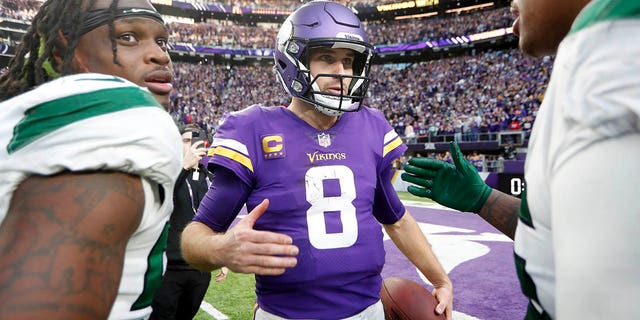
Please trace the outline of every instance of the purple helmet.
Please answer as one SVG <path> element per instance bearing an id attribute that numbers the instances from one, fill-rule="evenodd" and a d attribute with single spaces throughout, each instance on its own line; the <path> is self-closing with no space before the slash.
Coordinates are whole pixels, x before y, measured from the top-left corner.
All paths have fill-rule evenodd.
<path id="1" fill-rule="evenodd" d="M 338 116 L 344 112 L 359 111 L 370 81 L 369 74 L 370 62 L 373 55 L 374 48 L 368 41 L 363 25 L 357 16 L 348 8 L 338 3 L 326 1 L 312 1 L 299 8 L 286 19 L 278 34 L 275 55 L 275 67 L 278 77 L 288 94 L 315 105 L 316 109 L 325 114 L 333 116 Z M 309 69 L 309 49 L 318 46 L 336 48 L 345 48 L 353 50 L 355 54 L 353 65 L 353 75 L 319 74 L 313 79 Z M 349 89 L 339 94 L 334 94 L 322 92 L 316 82 L 317 78 L 322 76 L 351 79 Z"/>

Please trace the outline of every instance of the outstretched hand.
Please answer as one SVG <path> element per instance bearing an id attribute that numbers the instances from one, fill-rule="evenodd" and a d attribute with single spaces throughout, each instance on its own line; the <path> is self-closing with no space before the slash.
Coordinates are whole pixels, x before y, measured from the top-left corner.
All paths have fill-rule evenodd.
<path id="1" fill-rule="evenodd" d="M 492 190 L 482 179 L 479 175 L 476 168 L 466 160 L 455 142 L 451 142 L 450 149 L 454 165 L 431 158 L 412 158 L 405 168 L 406 173 L 401 174 L 401 179 L 419 186 L 408 186 L 408 192 L 416 196 L 429 198 L 447 207 L 466 212 L 479 212 Z"/>
<path id="2" fill-rule="evenodd" d="M 273 232 L 254 230 L 253 228 L 257 220 L 266 210 L 270 202 L 266 199 L 249 213 L 246 217 L 241 220 L 232 228 L 227 231 L 224 236 L 225 254 L 225 265 L 234 272 L 245 273 L 251 273 L 263 275 L 278 275 L 284 273 L 287 268 L 294 267 L 297 263 L 296 255 L 299 253 L 299 249 L 292 243 L 292 238 L 287 235 Z"/>

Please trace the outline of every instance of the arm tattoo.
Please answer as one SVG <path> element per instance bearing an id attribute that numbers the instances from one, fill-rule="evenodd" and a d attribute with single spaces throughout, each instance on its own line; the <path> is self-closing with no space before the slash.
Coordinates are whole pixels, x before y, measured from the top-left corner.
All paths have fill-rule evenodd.
<path id="1" fill-rule="evenodd" d="M 484 205 L 479 214 L 484 220 L 488 222 L 497 229 L 512 239 L 514 239 L 515 231 L 517 227 L 520 203 L 520 199 L 503 193 L 497 190 L 493 190 Z"/>
<path id="2" fill-rule="evenodd" d="M 120 173 L 64 173 L 55 176 L 45 177 L 33 176 L 24 181 L 15 191 L 7 215 L 0 228 L 0 315 L 12 318 L 49 314 L 64 318 L 106 318 L 117 293 L 122 271 L 126 244 L 140 222 L 144 205 L 144 196 L 139 178 Z"/>

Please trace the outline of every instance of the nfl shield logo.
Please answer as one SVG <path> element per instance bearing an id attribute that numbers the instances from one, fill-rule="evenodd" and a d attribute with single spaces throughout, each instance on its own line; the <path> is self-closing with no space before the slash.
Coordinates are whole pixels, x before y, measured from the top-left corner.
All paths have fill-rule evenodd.
<path id="1" fill-rule="evenodd" d="M 317 135 L 319 145 L 326 148 L 327 146 L 328 148 L 331 144 L 331 138 L 329 134 L 325 133 L 322 133 Z"/>

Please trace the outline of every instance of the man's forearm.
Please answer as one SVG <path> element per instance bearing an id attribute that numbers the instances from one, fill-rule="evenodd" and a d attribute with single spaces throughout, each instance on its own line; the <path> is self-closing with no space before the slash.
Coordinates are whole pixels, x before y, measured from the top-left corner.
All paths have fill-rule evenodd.
<path id="1" fill-rule="evenodd" d="M 397 223 L 390 225 L 383 225 L 387 233 L 401 252 L 436 286 L 451 284 L 449 279 L 444 269 L 433 252 L 430 244 L 410 213 L 407 211 L 403 217 Z"/>
<path id="2" fill-rule="evenodd" d="M 478 215 L 497 229 L 512 239 L 513 239 L 518 221 L 518 217 L 521 201 L 518 197 L 511 196 L 494 189 L 489 196 L 482 207 Z"/>
<path id="3" fill-rule="evenodd" d="M 185 227 L 181 237 L 181 249 L 184 259 L 194 268 L 204 271 L 211 271 L 222 267 L 223 265 L 213 261 L 213 257 L 216 257 L 215 250 L 212 246 L 213 242 L 213 238 L 217 235 L 204 224 L 197 222 L 192 222 Z"/>

